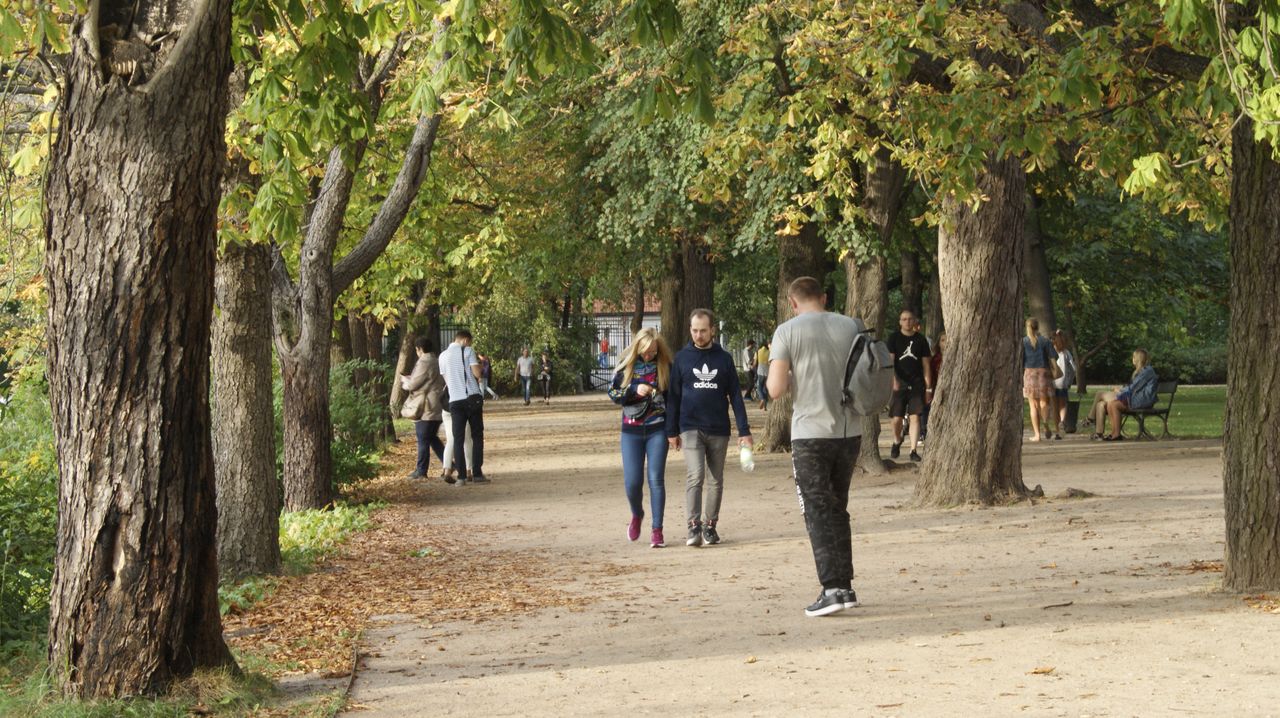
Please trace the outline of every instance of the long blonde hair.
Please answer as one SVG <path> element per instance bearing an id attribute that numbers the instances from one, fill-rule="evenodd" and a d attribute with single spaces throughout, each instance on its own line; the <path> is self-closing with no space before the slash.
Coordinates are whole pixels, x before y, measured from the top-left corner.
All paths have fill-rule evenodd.
<path id="1" fill-rule="evenodd" d="M 1033 317 L 1026 318 L 1025 326 L 1027 338 L 1031 341 L 1033 348 L 1038 348 L 1038 344 L 1039 334 L 1038 335 L 1039 324 L 1037 319 Z"/>
<path id="2" fill-rule="evenodd" d="M 658 388 L 663 391 L 668 388 L 670 369 L 673 359 L 672 355 L 657 329 L 651 327 L 642 329 L 636 333 L 631 344 L 625 348 L 618 359 L 618 363 L 624 367 L 622 385 L 625 387 L 629 385 L 634 375 L 634 368 L 637 361 L 643 361 L 642 355 L 651 348 L 656 348 L 655 362 L 658 370 Z"/>
<path id="3" fill-rule="evenodd" d="M 1145 349 L 1139 348 L 1133 352 L 1132 359 L 1135 369 L 1131 378 L 1136 378 L 1137 374 L 1144 368 L 1150 364 L 1150 359 L 1149 354 Z"/>

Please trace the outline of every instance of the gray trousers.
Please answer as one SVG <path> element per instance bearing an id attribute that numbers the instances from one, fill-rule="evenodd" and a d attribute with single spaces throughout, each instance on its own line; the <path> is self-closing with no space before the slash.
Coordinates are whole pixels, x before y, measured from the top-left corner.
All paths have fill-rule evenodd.
<path id="1" fill-rule="evenodd" d="M 690 524 L 701 521 L 705 514 L 705 523 L 710 524 L 717 521 L 722 497 L 725 462 L 730 437 L 710 435 L 700 430 L 691 430 L 680 433 L 687 470 L 686 485 L 686 517 Z M 703 482 L 707 485 L 705 507 L 703 500 Z M 707 481 L 708 468 L 711 477 Z"/>

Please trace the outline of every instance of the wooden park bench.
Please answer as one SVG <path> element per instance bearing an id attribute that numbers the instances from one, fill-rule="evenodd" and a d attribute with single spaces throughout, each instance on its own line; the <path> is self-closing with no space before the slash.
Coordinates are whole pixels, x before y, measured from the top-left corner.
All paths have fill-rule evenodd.
<path id="1" fill-rule="evenodd" d="M 1156 401 L 1153 406 L 1141 409 L 1121 409 L 1121 433 L 1129 416 L 1135 417 L 1138 422 L 1139 430 L 1137 438 L 1142 439 L 1153 440 L 1157 438 L 1148 431 L 1145 426 L 1146 419 L 1153 416 L 1160 418 L 1163 424 L 1163 431 L 1159 439 L 1173 438 L 1168 429 L 1168 419 L 1170 410 L 1179 381 L 1158 382 L 1156 393 Z"/>

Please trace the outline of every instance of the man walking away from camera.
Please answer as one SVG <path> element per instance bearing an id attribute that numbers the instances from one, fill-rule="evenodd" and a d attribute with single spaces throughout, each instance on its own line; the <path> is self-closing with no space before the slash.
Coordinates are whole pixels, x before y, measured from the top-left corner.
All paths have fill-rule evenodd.
<path id="1" fill-rule="evenodd" d="M 767 384 L 770 397 L 776 400 L 790 389 L 794 399 L 791 425 L 793 473 L 822 591 L 815 602 L 805 608 L 805 616 L 816 617 L 830 615 L 859 605 L 851 583 L 853 576 L 850 517 L 847 508 L 851 480 L 860 445 L 862 418 L 842 403 L 845 370 L 850 348 L 863 326 L 861 321 L 825 311 L 826 297 L 817 279 L 804 276 L 793 281 L 787 295 L 795 316 L 778 327 L 773 335 Z"/>

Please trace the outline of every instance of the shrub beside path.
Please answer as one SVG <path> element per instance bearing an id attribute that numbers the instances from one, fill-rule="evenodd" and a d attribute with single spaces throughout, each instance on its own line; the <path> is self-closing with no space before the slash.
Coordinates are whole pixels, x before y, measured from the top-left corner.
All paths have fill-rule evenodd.
<path id="1" fill-rule="evenodd" d="M 1280 615 L 1267 597 L 1248 600 L 1218 592 L 1223 541 L 1220 445 L 1212 441 L 1104 444 L 1077 437 L 1025 447 L 1026 481 L 1053 496 L 1070 487 L 1097 494 L 1085 499 L 1047 499 L 994 509 L 920 510 L 906 508 L 916 474 L 905 470 L 881 478 L 855 477 L 852 501 L 856 589 L 864 607 L 831 617 L 809 620 L 801 611 L 818 589 L 789 470 L 789 456 L 759 455 L 754 474 L 728 468 L 719 546 L 694 549 L 683 546 L 683 458 L 673 452 L 668 463 L 667 549 L 626 542 L 615 408 L 600 396 L 555 400 L 549 408 L 502 401 L 486 410 L 486 470 L 493 484 L 455 488 L 438 481 L 403 487 L 406 503 L 395 515 L 421 536 L 438 536 L 441 547 L 420 546 L 393 586 L 348 586 L 351 602 L 372 591 L 403 593 L 397 608 L 370 618 L 348 707 L 358 716 L 642 714 L 829 715 L 1044 715 L 1276 715 L 1280 700 L 1274 647 L 1280 644 Z M 411 441 L 396 450 L 407 468 Z M 764 416 L 752 408 L 753 426 Z"/>

